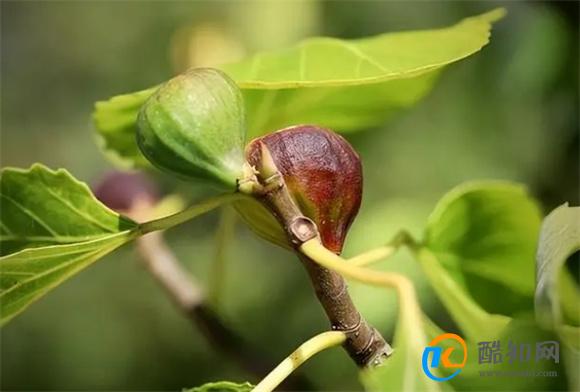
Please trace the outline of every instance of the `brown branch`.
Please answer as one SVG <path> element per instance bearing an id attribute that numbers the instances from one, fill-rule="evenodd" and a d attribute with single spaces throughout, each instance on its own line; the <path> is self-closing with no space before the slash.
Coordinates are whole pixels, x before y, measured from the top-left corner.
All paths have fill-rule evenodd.
<path id="1" fill-rule="evenodd" d="M 166 244 L 160 231 L 145 235 L 137 240 L 137 250 L 141 260 L 149 272 L 162 287 L 174 303 L 180 310 L 203 335 L 208 341 L 212 347 L 232 359 L 244 370 L 259 379 L 269 372 L 275 362 L 267 359 L 265 355 L 251 346 L 238 334 L 226 325 L 217 313 L 207 304 L 205 293 L 195 281 L 181 265 Z M 305 390 L 312 388 L 307 379 L 300 375 L 295 375 L 284 384 L 285 388 L 295 390 Z"/>
<path id="2" fill-rule="evenodd" d="M 368 323 L 356 308 L 349 294 L 344 278 L 339 274 L 321 266 L 304 255 L 299 256 L 308 273 L 316 295 L 330 321 L 332 330 L 341 331 L 346 334 L 347 339 L 343 346 L 353 360 L 361 367 L 379 364 L 392 353 L 392 349 L 379 332 Z"/>

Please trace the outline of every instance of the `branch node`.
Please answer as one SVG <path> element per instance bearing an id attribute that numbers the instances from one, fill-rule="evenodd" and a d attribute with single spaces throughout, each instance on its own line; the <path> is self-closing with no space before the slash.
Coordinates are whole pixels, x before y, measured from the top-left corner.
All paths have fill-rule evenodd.
<path id="1" fill-rule="evenodd" d="M 298 247 L 307 241 L 314 238 L 318 235 L 318 231 L 316 226 L 314 222 L 310 219 L 304 216 L 300 215 L 294 218 L 290 223 L 287 230 L 290 235 L 290 239 L 292 243 L 295 247 Z"/>

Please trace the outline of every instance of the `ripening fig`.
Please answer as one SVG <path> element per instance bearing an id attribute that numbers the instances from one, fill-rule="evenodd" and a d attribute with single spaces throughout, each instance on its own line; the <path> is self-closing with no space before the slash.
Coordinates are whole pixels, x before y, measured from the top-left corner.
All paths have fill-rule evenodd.
<path id="1" fill-rule="evenodd" d="M 203 181 L 211 183 L 227 190 L 236 191 L 236 180 L 241 177 L 244 162 L 245 118 L 243 100 L 240 91 L 235 82 L 219 70 L 207 68 L 196 68 L 188 71 L 166 82 L 145 103 L 139 114 L 137 139 L 139 147 L 147 159 L 160 169 L 170 172 L 186 180 Z"/>
<path id="2" fill-rule="evenodd" d="M 270 153 L 276 167 L 282 175 L 292 197 L 302 213 L 314 221 L 318 228 L 321 239 L 325 246 L 336 253 L 340 253 L 348 230 L 359 209 L 362 195 L 362 168 L 358 155 L 344 138 L 329 130 L 311 125 L 301 125 L 284 129 L 253 140 L 246 146 L 246 160 L 252 167 L 261 167 L 262 154 L 261 149 L 263 143 Z M 249 221 L 252 217 L 251 213 L 241 211 L 242 215 Z M 274 233 L 270 231 L 269 236 L 273 237 Z M 259 213 L 255 210 L 254 215 Z"/>

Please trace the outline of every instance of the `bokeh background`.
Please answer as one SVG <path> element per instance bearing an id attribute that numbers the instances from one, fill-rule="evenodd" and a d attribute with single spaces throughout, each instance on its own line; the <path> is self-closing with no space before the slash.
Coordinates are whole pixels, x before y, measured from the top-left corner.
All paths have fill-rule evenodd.
<path id="1" fill-rule="evenodd" d="M 578 60 L 578 2 L 396 2 L 218 1 L 196 2 L 146 1 L 1 1 L 1 166 L 27 167 L 38 160 L 53 168 L 66 167 L 78 178 L 94 185 L 112 166 L 97 147 L 90 117 L 94 102 L 116 94 L 142 89 L 164 80 L 190 65 L 210 65 L 236 59 L 258 50 L 276 48 L 316 34 L 353 38 L 390 31 L 439 27 L 498 6 L 506 6 L 509 15 L 494 27 L 491 45 L 473 57 L 448 67 L 431 93 L 416 106 L 399 113 L 382 126 L 347 136 L 362 156 L 365 174 L 365 194 L 362 209 L 347 241 L 346 256 L 384 243 L 401 227 L 420 236 L 429 212 L 446 191 L 463 181 L 488 178 L 513 180 L 525 183 L 541 203 L 545 212 L 566 201 L 579 205 Z M 95 264 L 48 295 L 1 330 L 1 390 L 178 390 L 213 380 L 257 381 L 255 375 L 245 373 L 230 357 L 218 354 L 174 307 L 142 267 L 131 244 Z M 222 300 L 217 308 L 221 316 L 248 342 L 277 361 L 304 340 L 329 327 L 305 274 L 296 257 L 258 239 L 239 223 L 228 249 Z M 215 212 L 167 232 L 167 238 L 183 263 L 200 282 L 207 282 L 215 252 L 215 229 L 219 214 Z M 355 368 L 343 351 L 335 348 L 311 360 L 299 371 L 315 389 L 359 390 Z M 396 309 L 393 297 L 387 292 L 352 283 L 350 287 L 360 310 L 389 337 Z M 379 268 L 402 271 L 415 279 L 423 307 L 438 323 L 450 324 L 413 261 L 405 252 Z M 191 197 L 188 185 L 151 172 L 164 193 L 180 192 Z"/>

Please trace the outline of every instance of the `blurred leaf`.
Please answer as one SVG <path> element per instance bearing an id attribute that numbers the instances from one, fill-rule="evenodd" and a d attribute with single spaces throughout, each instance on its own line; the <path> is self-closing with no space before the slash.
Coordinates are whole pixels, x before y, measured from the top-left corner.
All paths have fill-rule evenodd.
<path id="1" fill-rule="evenodd" d="M 156 204 L 151 212 L 150 220 L 157 219 L 177 213 L 182 210 L 186 207 L 186 203 L 182 195 L 176 194 L 171 194 L 164 197 L 158 202 Z"/>
<path id="2" fill-rule="evenodd" d="M 417 257 L 435 292 L 453 319 L 461 329 L 464 336 L 473 341 L 480 340 L 490 334 L 494 334 L 498 335 L 509 322 L 510 318 L 499 315 L 493 315 L 486 312 L 478 305 L 448 273 L 440 264 L 437 259 L 431 251 L 427 249 L 419 249 L 417 252 Z"/>
<path id="3" fill-rule="evenodd" d="M 226 381 L 222 381 L 220 382 L 207 383 L 201 386 L 189 389 L 184 389 L 183 392 L 251 392 L 254 386 L 247 382 L 243 383 L 237 383 Z"/>
<path id="4" fill-rule="evenodd" d="M 308 39 L 291 48 L 257 54 L 245 60 L 219 67 L 234 79 L 243 90 L 247 111 L 250 135 L 255 136 L 299 123 L 315 123 L 343 132 L 363 129 L 379 124 L 396 109 L 409 106 L 425 95 L 432 85 L 438 70 L 446 65 L 460 60 L 478 51 L 488 43 L 492 23 L 504 16 L 504 9 L 497 9 L 479 16 L 468 18 L 451 27 L 435 30 L 392 33 L 356 40 L 344 40 L 322 37 Z M 94 115 L 97 131 L 103 136 L 105 149 L 112 150 L 125 161 L 137 166 L 145 163 L 135 144 L 135 121 L 141 105 L 154 90 L 149 89 L 137 93 L 119 96 L 97 104 Z"/>
<path id="5" fill-rule="evenodd" d="M 259 203 L 255 198 L 247 197 L 234 201 L 233 206 L 239 215 L 246 224 L 256 235 L 285 249 L 291 249 L 288 243 L 286 235 L 281 225 L 262 203 Z"/>
<path id="6" fill-rule="evenodd" d="M 546 326 L 554 326 L 562 323 L 562 315 L 561 300 L 575 304 L 577 314 L 580 301 L 577 288 L 565 291 L 576 298 L 559 298 L 558 283 L 565 264 L 568 257 L 580 249 L 580 207 L 569 207 L 566 203 L 551 212 L 545 219 L 542 225 L 537 255 L 537 284 L 535 298 L 536 314 L 540 322 Z M 575 285 L 573 279 L 568 285 Z"/>
<path id="7" fill-rule="evenodd" d="M 569 375 L 570 390 L 578 390 L 580 386 L 580 377 L 577 371 L 580 361 L 580 327 L 563 324 L 568 320 L 577 321 L 579 312 L 580 292 L 576 282 L 570 275 L 565 266 L 567 258 L 580 249 L 580 207 L 569 207 L 566 203 L 554 210 L 545 218 L 541 228 L 539 244 L 537 254 L 537 284 L 535 297 L 536 317 L 539 323 L 547 328 L 554 328 L 564 343 L 563 353 L 566 359 L 566 365 Z"/>
<path id="8" fill-rule="evenodd" d="M 2 207 L 0 211 L 0 230 L 1 256 L 27 248 L 51 245 L 59 245 L 100 239 L 104 237 L 135 228 L 137 224 L 109 209 L 96 199 L 86 185 L 78 181 L 63 169 L 53 171 L 40 164 L 36 164 L 27 170 L 8 168 L 1 171 L 0 178 L 0 197 L 2 201 Z"/>
<path id="9" fill-rule="evenodd" d="M 112 211 L 95 199 L 86 185 L 77 181 L 65 170 L 53 171 L 37 163 L 28 170 L 4 169 L 0 181 L 0 196 L 3 202 L 0 215 L 1 237 L 3 244 L 3 254 L 12 253 L 0 258 L 0 296 L 1 324 L 5 323 L 51 289 L 91 263 L 135 237 L 136 224 Z"/>
<path id="10" fill-rule="evenodd" d="M 560 353 L 559 364 L 550 359 L 535 360 L 536 343 L 558 340 L 553 331 L 545 330 L 539 327 L 533 320 L 521 319 L 512 319 L 502 332 L 490 331 L 486 336 L 476 340 L 466 339 L 468 351 L 468 357 L 466 365 L 458 376 L 448 381 L 456 390 L 507 391 L 544 391 L 565 390 L 570 374 L 567 370 L 569 360 Z M 479 342 L 499 342 L 498 352 L 499 356 L 496 363 L 479 363 Z M 519 357 L 521 343 L 530 346 L 530 358 L 526 362 Z M 455 369 L 439 368 L 444 377 L 450 375 Z M 448 340 L 444 340 L 440 343 L 443 349 L 450 347 Z M 435 334 L 439 329 L 435 324 L 428 329 Z M 543 372 L 554 372 L 558 373 L 554 376 L 542 376 Z M 510 354 L 510 341 L 515 347 L 515 353 Z M 571 363 L 573 369 L 577 363 Z M 529 375 L 525 377 L 524 372 Z"/>
<path id="11" fill-rule="evenodd" d="M 570 271 L 566 268 L 562 268 L 560 272 L 557 285 L 558 297 L 559 297 L 562 311 L 562 322 L 569 325 L 580 326 L 580 310 L 578 306 L 580 303 L 580 287 Z"/>
<path id="12" fill-rule="evenodd" d="M 523 310 L 520 305 L 505 309 L 507 304 L 498 304 L 497 295 L 501 292 L 512 295 L 518 295 L 531 300 L 535 286 L 533 262 L 540 222 L 540 214 L 537 204 L 527 193 L 524 187 L 513 183 L 496 181 L 484 181 L 464 184 L 453 189 L 442 198 L 428 220 L 424 243 L 451 274 L 455 280 L 465 286 L 474 297 L 485 309 L 494 313 L 501 310 L 508 314 Z"/>
<path id="13" fill-rule="evenodd" d="M 149 167 L 150 164 L 140 151 L 136 141 L 136 126 L 137 116 L 141 107 L 157 88 L 158 86 L 133 93 L 116 96 L 106 101 L 100 101 L 95 104 L 95 108 L 93 114 L 93 119 L 98 135 L 99 140 L 102 148 L 113 162 L 123 167 Z"/>

